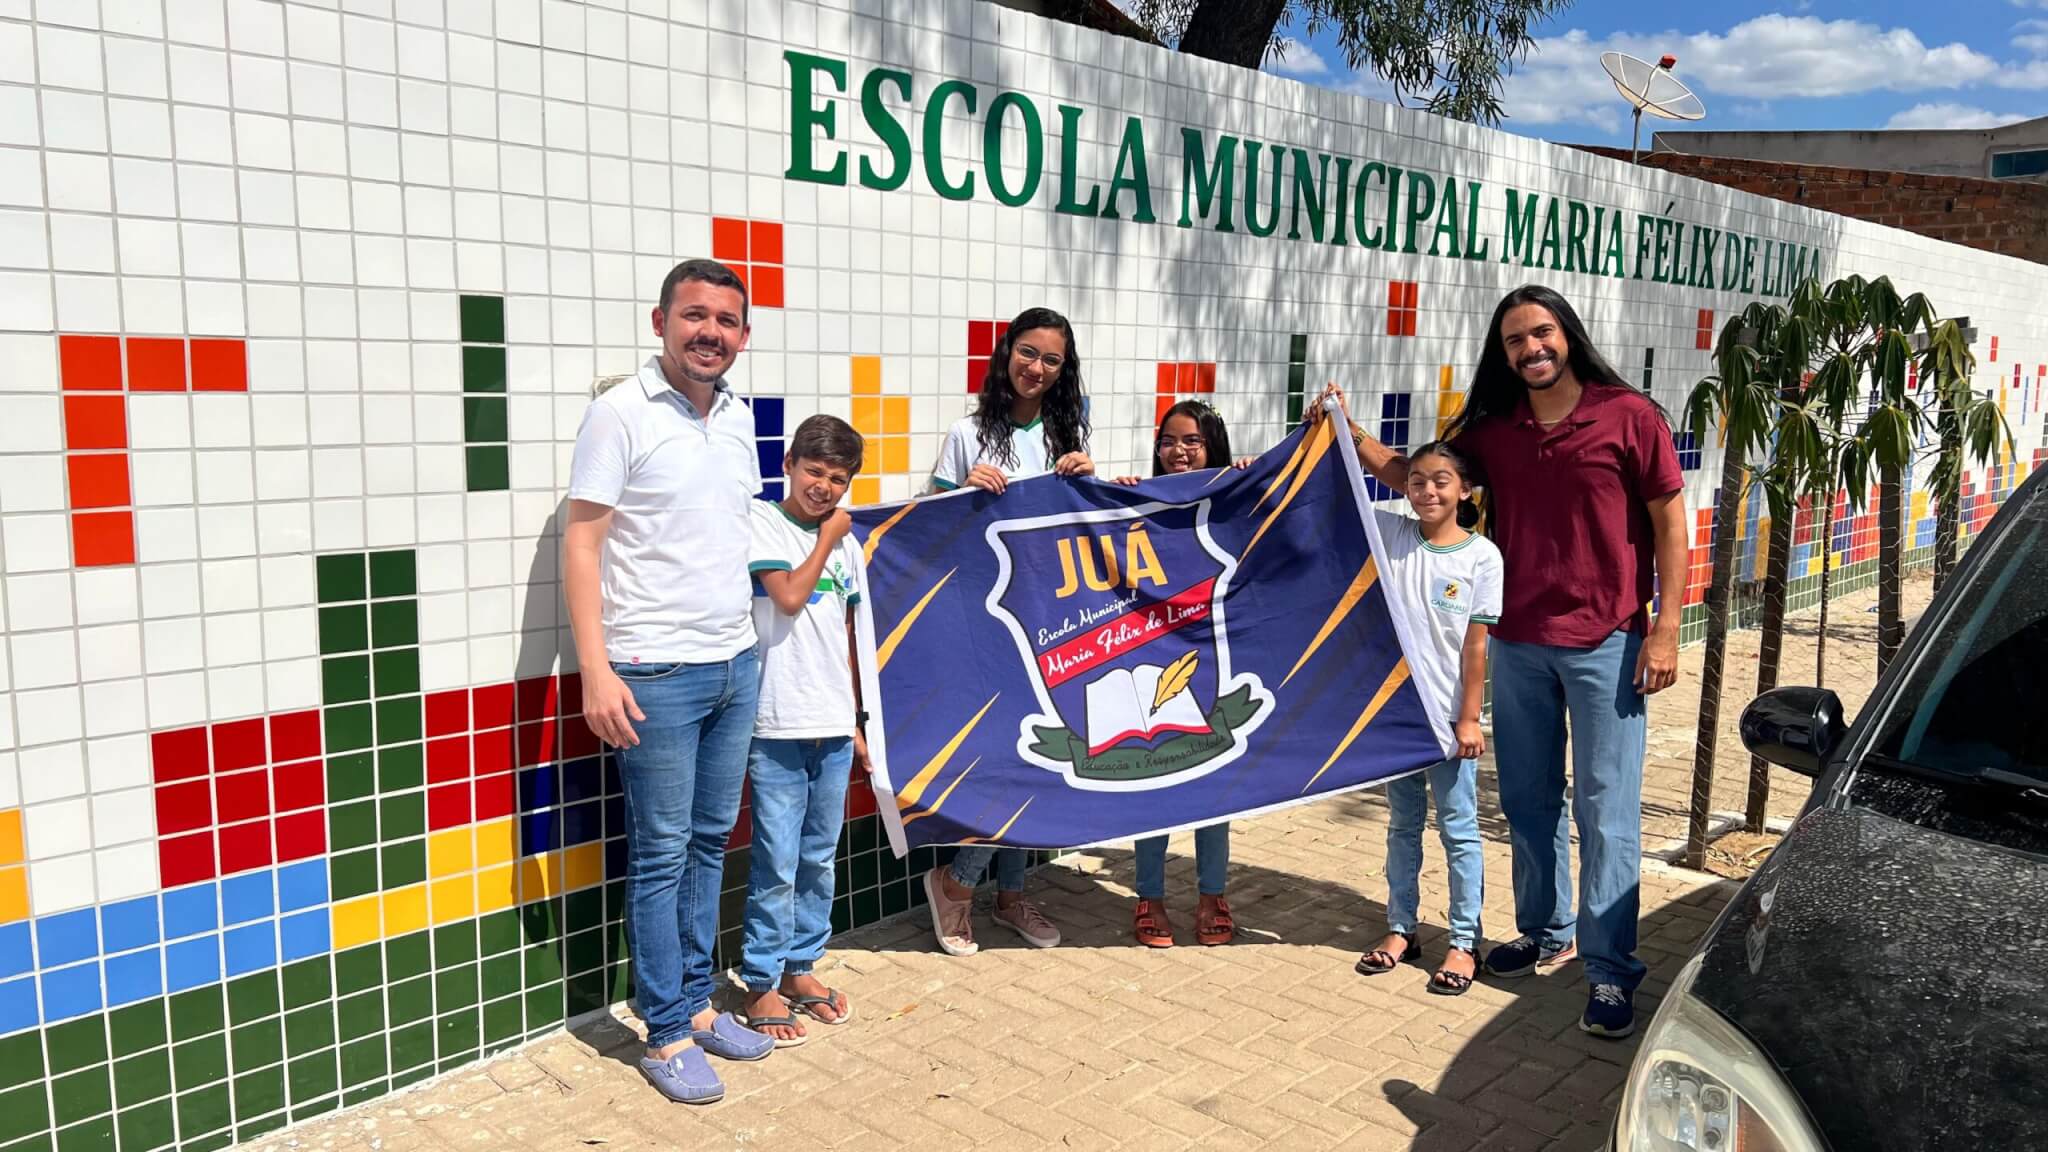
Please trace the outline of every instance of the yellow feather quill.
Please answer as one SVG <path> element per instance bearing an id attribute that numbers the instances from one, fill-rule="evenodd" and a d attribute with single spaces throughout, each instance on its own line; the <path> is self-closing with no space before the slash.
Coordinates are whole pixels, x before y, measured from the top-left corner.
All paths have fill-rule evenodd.
<path id="1" fill-rule="evenodd" d="M 1156 687 L 1152 710 L 1156 711 L 1185 688 L 1194 674 L 1199 664 L 1198 653 L 1192 650 L 1187 652 L 1170 664 L 1162 674 Z"/>

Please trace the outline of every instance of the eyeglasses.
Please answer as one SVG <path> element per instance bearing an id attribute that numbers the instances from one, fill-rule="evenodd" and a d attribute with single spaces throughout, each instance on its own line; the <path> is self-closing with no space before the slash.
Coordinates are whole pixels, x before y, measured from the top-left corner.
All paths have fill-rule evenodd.
<path id="1" fill-rule="evenodd" d="M 1016 355 L 1027 363 L 1038 363 L 1048 372 L 1056 373 L 1063 367 L 1065 360 L 1062 356 L 1055 354 L 1043 354 L 1029 345 L 1018 345 L 1015 351 Z"/>
<path id="2" fill-rule="evenodd" d="M 1186 453 L 1202 452 L 1206 447 L 1206 439 L 1200 435 L 1192 435 L 1183 437 L 1161 436 L 1156 441 L 1157 450 L 1162 451 L 1177 448 Z"/>

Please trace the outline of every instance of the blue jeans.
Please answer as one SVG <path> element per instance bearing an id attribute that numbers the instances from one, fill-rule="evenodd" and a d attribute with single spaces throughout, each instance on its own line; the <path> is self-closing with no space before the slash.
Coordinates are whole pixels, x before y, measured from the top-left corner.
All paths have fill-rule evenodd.
<path id="1" fill-rule="evenodd" d="M 737 816 L 755 715 L 759 679 L 757 655 L 750 649 L 723 663 L 613 665 L 647 719 L 634 723 L 638 746 L 613 749 L 620 766 L 627 820 L 627 927 L 637 1008 L 646 1026 L 648 1047 L 660 1048 L 689 1035 L 692 1017 L 709 1007 L 714 985 L 713 956 L 726 843 Z"/>
<path id="2" fill-rule="evenodd" d="M 1549 949 L 1577 939 L 1589 983 L 1636 988 L 1646 968 L 1635 956 L 1640 882 L 1641 790 L 1646 738 L 1645 699 L 1632 684 L 1641 636 L 1619 631 L 1592 650 L 1491 641 L 1496 758 L 1502 809 L 1510 828 L 1517 929 Z M 1572 816 L 1579 834 L 1579 917 L 1574 916 L 1570 832 L 1565 813 L 1567 719 L 1572 757 Z"/>
<path id="3" fill-rule="evenodd" d="M 1218 896 L 1224 893 L 1229 861 L 1229 822 L 1220 822 L 1195 829 L 1194 835 L 1199 895 Z M 1161 835 L 1138 840 L 1135 846 L 1137 895 L 1142 899 L 1164 899 L 1165 860 L 1169 837 Z"/>
<path id="4" fill-rule="evenodd" d="M 851 737 L 800 740 L 754 739 L 747 772 L 752 784 L 753 833 L 741 968 L 742 981 L 757 992 L 775 988 L 785 976 L 808 974 L 822 956 L 831 930 L 835 854 L 843 821 L 854 747 Z"/>
<path id="5" fill-rule="evenodd" d="M 993 858 L 998 891 L 1021 893 L 1025 886 L 1027 856 L 1024 850 L 986 845 L 971 845 L 959 849 L 950 866 L 952 878 L 965 888 L 978 887 Z"/>
<path id="6" fill-rule="evenodd" d="M 1483 896 L 1483 853 L 1478 821 L 1475 760 L 1451 758 L 1422 771 L 1387 783 L 1386 794 L 1390 811 L 1385 864 L 1389 892 L 1386 913 L 1390 932 L 1405 934 L 1415 932 L 1420 903 L 1419 876 L 1423 861 L 1422 835 L 1430 793 L 1434 794 L 1437 811 L 1437 824 L 1449 874 L 1450 903 L 1449 908 L 1450 946 L 1472 952 L 1479 937 Z"/>

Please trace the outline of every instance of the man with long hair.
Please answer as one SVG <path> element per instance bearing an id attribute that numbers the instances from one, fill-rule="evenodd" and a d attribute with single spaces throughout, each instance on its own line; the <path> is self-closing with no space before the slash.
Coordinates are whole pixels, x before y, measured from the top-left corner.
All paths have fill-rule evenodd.
<path id="1" fill-rule="evenodd" d="M 1633 1031 L 1632 996 L 1646 969 L 1635 956 L 1640 874 L 1640 792 L 1646 733 L 1645 697 L 1674 683 L 1690 542 L 1679 467 L 1666 415 L 1646 394 L 1628 384 L 1596 350 L 1573 307 L 1552 289 L 1527 285 L 1506 295 L 1492 317 L 1467 402 L 1448 428 L 1448 438 L 1477 469 L 1485 490 L 1489 531 L 1504 557 L 1504 604 L 1491 640 L 1495 747 L 1502 808 L 1510 826 L 1518 939 L 1492 949 L 1485 966 L 1496 977 L 1519 977 L 1582 957 L 1591 990 L 1581 1029 L 1616 1038 Z M 1351 425 L 1365 470 L 1396 491 L 1406 487 L 1408 460 Z M 1580 834 L 1578 913 L 1575 917 L 1569 828 L 1565 815 L 1567 729 L 1572 749 L 1572 815 Z M 1665 590 L 1653 621 L 1647 607 L 1657 586 Z"/>

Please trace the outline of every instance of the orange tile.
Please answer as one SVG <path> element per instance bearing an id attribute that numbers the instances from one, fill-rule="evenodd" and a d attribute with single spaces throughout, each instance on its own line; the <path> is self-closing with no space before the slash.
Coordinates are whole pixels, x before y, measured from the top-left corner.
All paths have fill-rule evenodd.
<path id="1" fill-rule="evenodd" d="M 503 864 L 513 860 L 516 850 L 516 832 L 513 820 L 506 818 L 480 823 L 475 826 L 475 859 L 479 867 Z"/>
<path id="2" fill-rule="evenodd" d="M 192 387 L 194 391 L 248 392 L 245 341 L 233 339 L 195 339 L 190 342 L 191 354 Z"/>
<path id="3" fill-rule="evenodd" d="M 1167 413 L 1175 403 L 1175 398 L 1171 395 L 1163 395 L 1157 397 L 1155 401 L 1155 426 L 1163 422 Z"/>
<path id="4" fill-rule="evenodd" d="M 1412 337 L 1416 335 L 1417 329 L 1418 313 L 1412 304 L 1413 288 L 1411 284 L 1409 293 L 1411 300 L 1409 307 L 1402 312 L 1402 335 Z"/>
<path id="5" fill-rule="evenodd" d="M 878 477 L 864 475 L 853 478 L 851 489 L 853 503 L 857 505 L 873 504 L 880 501 L 880 483 Z"/>
<path id="6" fill-rule="evenodd" d="M 1169 362 L 1162 362 L 1157 365 L 1155 390 L 1157 394 L 1164 395 L 1171 394 L 1174 390 L 1177 373 L 1176 365 Z"/>
<path id="7" fill-rule="evenodd" d="M 891 396 L 882 398 L 882 432 L 886 435 L 904 435 L 910 432 L 910 418 L 909 397 Z"/>
<path id="8" fill-rule="evenodd" d="M 25 866 L 0 869 L 0 923 L 8 923 L 28 919 L 30 912 Z"/>
<path id="9" fill-rule="evenodd" d="M 416 884 L 383 894 L 384 931 L 387 937 L 396 937 L 426 928 L 428 922 L 428 890 L 426 884 Z"/>
<path id="10" fill-rule="evenodd" d="M 571 847 L 564 854 L 564 886 L 568 891 L 591 887 L 603 882 L 605 878 L 603 847 L 601 843 L 588 843 Z"/>
<path id="11" fill-rule="evenodd" d="M 520 898 L 522 903 L 531 903 L 561 893 L 563 880 L 563 862 L 559 852 L 541 852 L 520 860 Z"/>
<path id="12" fill-rule="evenodd" d="M 63 400 L 65 423 L 66 447 L 73 450 L 90 449 L 118 449 L 126 447 L 125 402 L 119 395 L 104 396 L 66 395 Z"/>
<path id="13" fill-rule="evenodd" d="M 486 913 L 514 906 L 517 902 L 517 870 L 514 865 L 507 864 L 477 872 L 477 909 L 479 913 Z"/>
<path id="14" fill-rule="evenodd" d="M 74 564 L 79 567 L 135 564 L 135 544 L 132 511 L 76 512 L 72 517 Z"/>
<path id="15" fill-rule="evenodd" d="M 1175 392 L 1182 394 L 1193 393 L 1196 389 L 1196 364 L 1189 362 L 1184 362 L 1176 364 L 1176 377 Z"/>
<path id="16" fill-rule="evenodd" d="M 121 387 L 121 357 L 120 342 L 117 337 L 66 335 L 59 337 L 61 387 L 68 390 L 118 391 Z"/>
<path id="17" fill-rule="evenodd" d="M 752 288 L 751 303 L 760 307 L 781 309 L 785 305 L 784 270 L 780 265 L 754 264 L 750 266 L 752 276 Z"/>
<path id="18" fill-rule="evenodd" d="M 186 387 L 186 346 L 183 340 L 172 338 L 131 338 L 127 340 L 128 387 L 136 391 L 169 392 L 185 391 Z"/>
<path id="19" fill-rule="evenodd" d="M 712 254 L 714 259 L 730 264 L 748 260 L 748 229 L 746 220 L 730 218 L 714 217 L 712 224 Z"/>
<path id="20" fill-rule="evenodd" d="M 332 945 L 337 951 L 376 941 L 379 937 L 379 897 L 373 894 L 332 906 L 331 912 Z"/>
<path id="21" fill-rule="evenodd" d="M 1403 282 L 1403 307 L 1408 310 L 1414 310 L 1418 308 L 1419 282 Z"/>
<path id="22" fill-rule="evenodd" d="M 1391 336 L 1400 336 L 1402 332 L 1402 319 L 1403 313 L 1398 307 L 1390 306 L 1386 314 L 1386 335 Z"/>
<path id="23" fill-rule="evenodd" d="M 1212 362 L 1203 362 L 1195 365 L 1195 391 L 1199 393 L 1210 394 L 1215 392 L 1216 364 Z"/>
<path id="24" fill-rule="evenodd" d="M 881 459 L 881 471 L 886 474 L 909 474 L 913 469 L 910 457 L 910 442 L 907 436 L 888 436 L 879 439 Z M 869 450 L 873 451 L 872 441 Z"/>
<path id="25" fill-rule="evenodd" d="M 783 226 L 779 222 L 767 221 L 752 221 L 749 226 L 749 244 L 747 259 L 753 264 L 783 265 Z"/>
<path id="26" fill-rule="evenodd" d="M 1388 281 L 1388 309 L 1393 310 L 1399 310 L 1403 305 L 1402 281 Z"/>
<path id="27" fill-rule="evenodd" d="M 74 509 L 121 507 L 131 504 L 128 464 L 126 453 L 105 454 L 70 454 L 66 460 L 70 492 L 70 506 Z"/>
<path id="28" fill-rule="evenodd" d="M 858 388 L 851 402 L 851 422 L 856 430 L 864 436 L 880 435 L 883 431 L 883 412 L 882 397 L 860 394 Z"/>
<path id="29" fill-rule="evenodd" d="M 430 902 L 433 924 L 440 925 L 471 918 L 475 915 L 475 883 L 470 875 L 464 874 L 457 877 L 431 882 Z"/>
<path id="30" fill-rule="evenodd" d="M 881 391 L 881 361 L 879 356 L 852 356 L 851 361 L 851 379 L 852 391 L 856 396 L 879 395 Z"/>
<path id="31" fill-rule="evenodd" d="M 0 865 L 22 864 L 25 859 L 21 809 L 0 810 Z"/>

